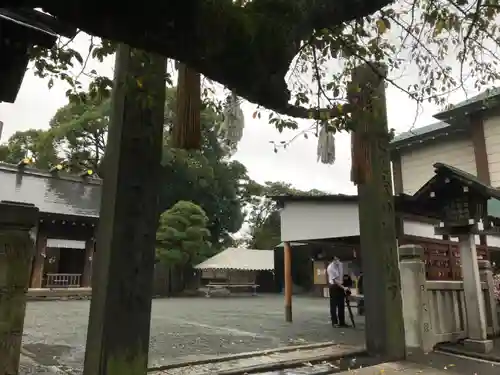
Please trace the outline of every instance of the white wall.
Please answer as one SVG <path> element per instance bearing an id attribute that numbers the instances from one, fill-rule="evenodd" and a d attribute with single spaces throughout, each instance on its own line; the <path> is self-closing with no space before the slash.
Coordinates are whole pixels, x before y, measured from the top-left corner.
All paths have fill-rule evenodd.
<path id="1" fill-rule="evenodd" d="M 410 220 L 405 219 L 403 223 L 403 228 L 404 234 L 436 239 L 442 239 L 442 236 L 434 234 L 434 227 L 432 224 L 419 222 L 418 221 Z"/>
<path id="2" fill-rule="evenodd" d="M 287 202 L 281 212 L 281 241 L 295 241 L 334 238 L 349 236 L 359 236 L 359 229 L 358 206 L 357 202 L 308 202 L 305 201 L 301 202 Z M 428 223 L 424 223 L 414 220 L 405 219 L 403 224 L 404 234 L 436 239 L 442 239 L 442 236 L 434 234 L 434 226 Z"/>
<path id="3" fill-rule="evenodd" d="M 473 145 L 471 139 L 453 139 L 440 143 L 427 145 L 401 154 L 401 166 L 404 192 L 408 194 L 413 194 L 426 182 L 433 177 L 434 173 L 433 165 L 437 162 L 449 164 L 477 176 Z"/>
<path id="4" fill-rule="evenodd" d="M 357 202 L 333 202 L 324 201 L 320 202 L 306 201 L 301 202 L 287 202 L 281 212 L 281 241 L 295 241 L 334 238 L 352 236 L 359 236 L 359 229 L 358 206 Z M 437 239 L 442 239 L 442 236 L 434 235 L 434 228 L 432 224 L 417 222 L 419 221 L 404 219 L 404 234 Z"/>
<path id="5" fill-rule="evenodd" d="M 483 127 L 484 127 L 484 131 L 486 150 L 488 160 L 491 184 L 492 186 L 496 187 L 500 187 L 500 116 L 494 116 L 485 119 Z"/>
<path id="6" fill-rule="evenodd" d="M 325 201 L 321 202 L 304 201 L 302 202 L 287 202 L 281 212 L 281 241 L 294 241 L 335 238 L 351 236 L 359 236 L 359 229 L 358 206 L 357 202 L 329 202 Z M 433 224 L 420 222 L 415 220 L 408 219 L 404 219 L 403 228 L 405 234 L 410 235 L 440 240 L 443 236 L 434 234 L 434 228 Z M 489 246 L 500 248 L 500 237 L 496 236 L 487 236 L 487 242 Z M 478 246 L 480 243 L 479 236 L 475 236 L 475 241 Z M 449 239 L 455 242 L 459 240 L 456 237 Z"/>
<path id="7" fill-rule="evenodd" d="M 293 241 L 321 239 L 350 236 L 359 236 L 359 230 L 358 207 L 357 202 L 332 202 L 323 201 L 319 202 L 287 202 L 281 212 L 281 241 Z"/>
<path id="8" fill-rule="evenodd" d="M 434 225 L 429 223 L 419 222 L 418 221 L 405 219 L 403 225 L 405 234 L 410 235 L 428 238 L 441 240 L 443 239 L 442 235 L 436 235 L 434 232 Z M 475 240 L 476 244 L 480 245 L 480 240 L 479 236 L 475 236 Z M 458 237 L 451 237 L 450 241 L 454 242 L 458 242 Z"/>
<path id="9" fill-rule="evenodd" d="M 487 242 L 488 246 L 500 248 L 500 237 L 496 236 L 487 236 Z"/>
<path id="10" fill-rule="evenodd" d="M 434 235 L 434 227 L 432 224 L 419 222 L 412 220 L 404 220 L 404 233 L 407 235 L 412 235 L 422 237 L 438 239 L 442 239 L 442 235 Z M 487 236 L 487 243 L 489 247 L 495 247 L 500 248 L 500 236 L 493 236 L 489 235 L 491 236 Z M 480 236 L 476 234 L 475 239 L 476 246 L 480 244 Z M 454 242 L 458 242 L 458 238 L 454 237 L 449 239 Z"/>
<path id="11" fill-rule="evenodd" d="M 64 239 L 54 239 L 48 238 L 47 241 L 47 245 L 46 243 L 47 248 L 62 248 L 81 249 L 85 249 L 85 241 L 72 240 Z"/>

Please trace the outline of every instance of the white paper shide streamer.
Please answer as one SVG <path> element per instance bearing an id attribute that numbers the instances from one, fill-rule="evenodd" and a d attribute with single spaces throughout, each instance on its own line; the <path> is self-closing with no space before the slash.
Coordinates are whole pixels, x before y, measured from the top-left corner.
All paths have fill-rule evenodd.
<path id="1" fill-rule="evenodd" d="M 225 140 L 227 145 L 231 147 L 231 148 L 235 148 L 239 141 L 242 139 L 244 126 L 244 117 L 242 109 L 241 109 L 237 95 L 233 91 L 226 101 L 223 112 L 224 118 L 223 122 L 220 128 L 220 134 Z"/>
<path id="2" fill-rule="evenodd" d="M 324 164 L 334 164 L 335 160 L 335 138 L 332 132 L 328 132 L 326 125 L 322 125 L 320 129 L 318 137 L 317 154 L 317 160 Z"/>

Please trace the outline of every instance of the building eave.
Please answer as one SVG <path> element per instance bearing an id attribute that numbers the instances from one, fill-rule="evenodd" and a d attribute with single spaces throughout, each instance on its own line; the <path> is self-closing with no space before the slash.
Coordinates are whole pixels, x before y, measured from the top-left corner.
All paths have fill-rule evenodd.
<path id="1" fill-rule="evenodd" d="M 389 150 L 392 152 L 397 152 L 401 151 L 415 148 L 432 141 L 442 140 L 447 137 L 451 135 L 464 134 L 468 131 L 466 128 L 458 126 L 451 126 L 446 128 L 440 129 L 435 131 L 417 135 L 413 137 L 391 142 L 389 145 Z"/>
<path id="2" fill-rule="evenodd" d="M 332 194 L 330 195 L 285 195 L 267 196 L 267 198 L 274 200 L 280 207 L 284 207 L 287 202 L 358 202 L 358 196 L 356 195 Z"/>
<path id="3" fill-rule="evenodd" d="M 500 88 L 495 88 L 481 93 L 467 100 L 461 102 L 447 110 L 438 113 L 434 116 L 435 118 L 446 122 L 459 120 L 483 111 L 496 107 L 500 104 Z"/>

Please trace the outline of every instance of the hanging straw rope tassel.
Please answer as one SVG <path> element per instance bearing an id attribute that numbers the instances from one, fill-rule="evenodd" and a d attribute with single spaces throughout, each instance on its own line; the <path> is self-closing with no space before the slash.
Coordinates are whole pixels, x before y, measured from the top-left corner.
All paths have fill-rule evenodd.
<path id="1" fill-rule="evenodd" d="M 172 135 L 173 147 L 184 149 L 201 149 L 201 127 L 200 123 L 201 101 L 201 82 L 199 73 L 190 69 L 184 64 L 180 63 L 178 71 L 177 96 L 176 121 L 173 128 Z"/>
<path id="2" fill-rule="evenodd" d="M 333 134 L 327 130 L 327 124 L 322 124 L 318 137 L 317 154 L 317 160 L 324 164 L 334 164 L 335 160 L 335 139 Z"/>
<path id="3" fill-rule="evenodd" d="M 370 150 L 365 138 L 366 138 L 365 134 L 366 125 L 362 125 L 355 131 L 351 132 L 351 153 L 352 157 L 351 180 L 355 185 L 361 185 L 366 183 L 371 180 Z"/>
<path id="4" fill-rule="evenodd" d="M 351 81 L 348 86 L 348 100 L 351 107 L 352 151 L 352 162 L 351 179 L 356 185 L 369 184 L 373 178 L 372 153 L 379 154 L 377 137 L 388 136 L 385 134 L 387 125 L 380 126 L 384 134 L 376 134 L 372 131 L 381 125 L 375 122 L 386 121 L 385 94 L 383 80 L 387 75 L 387 67 L 383 64 L 367 64 L 359 66 L 353 69 Z"/>
<path id="5" fill-rule="evenodd" d="M 223 123 L 221 124 L 220 133 L 226 140 L 228 142 L 233 145 L 237 145 L 240 140 L 242 139 L 244 127 L 244 116 L 240 106 L 238 98 L 234 90 L 226 99 L 223 113 L 224 117 Z"/>
<path id="6" fill-rule="evenodd" d="M 355 121 L 356 125 L 355 128 L 351 133 L 351 155 L 352 159 L 351 174 L 351 181 L 356 185 L 362 185 L 368 183 L 371 179 L 371 162 L 370 147 L 368 143 L 367 133 L 369 124 L 366 119 L 364 111 L 363 106 L 356 107 L 357 112 L 353 113 L 353 118 L 357 120 Z M 353 103 L 359 105 L 360 102 L 359 97 L 352 100 Z"/>
<path id="7" fill-rule="evenodd" d="M 352 159 L 351 174 L 351 181 L 356 185 L 362 185 L 368 183 L 371 179 L 371 168 L 370 147 L 368 143 L 367 134 L 369 123 L 366 116 L 366 95 L 357 87 L 351 88 L 348 95 L 350 103 L 354 109 L 352 113 L 352 119 L 356 127 L 351 132 L 351 155 Z"/>

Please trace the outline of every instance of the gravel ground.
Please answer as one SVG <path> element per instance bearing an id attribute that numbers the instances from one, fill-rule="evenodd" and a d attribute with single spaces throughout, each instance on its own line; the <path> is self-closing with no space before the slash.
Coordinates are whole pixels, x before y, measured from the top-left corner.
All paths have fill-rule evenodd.
<path id="1" fill-rule="evenodd" d="M 253 298 L 171 299 L 155 300 L 153 306 L 150 351 L 150 366 L 157 366 L 179 361 L 273 348 L 281 346 L 330 341 L 350 345 L 362 345 L 364 341 L 363 320 L 358 317 L 358 329 L 339 330 L 331 328 L 328 319 L 328 307 L 326 299 L 294 297 L 294 322 L 290 324 L 284 322 L 283 299 L 279 296 L 260 296 Z M 23 355 L 19 375 L 44 375 L 65 374 L 81 375 L 89 308 L 89 301 L 28 302 L 23 343 L 24 350 L 29 352 L 29 357 Z M 423 367 L 425 373 L 433 374 L 432 369 L 452 375 L 497 375 L 499 370 L 498 365 L 431 353 L 424 356 L 412 355 L 408 360 Z M 265 373 L 275 375 L 310 374 L 313 368 L 308 366 L 301 369 Z M 315 373 L 321 369 L 313 365 Z"/>
<path id="2" fill-rule="evenodd" d="M 154 366 L 217 355 L 231 354 L 279 347 L 283 346 L 328 341 L 353 345 L 362 345 L 364 341 L 363 321 L 358 316 L 357 329 L 338 330 L 332 328 L 329 322 L 327 300 L 318 298 L 295 297 L 293 306 L 294 322 L 291 324 L 284 321 L 283 297 L 279 296 L 260 296 L 252 297 L 156 299 L 153 303 L 149 365 Z M 89 307 L 89 301 L 47 301 L 47 302 L 28 302 L 24 332 L 23 347 L 37 363 L 46 367 L 63 367 L 79 373 L 83 364 Z"/>

